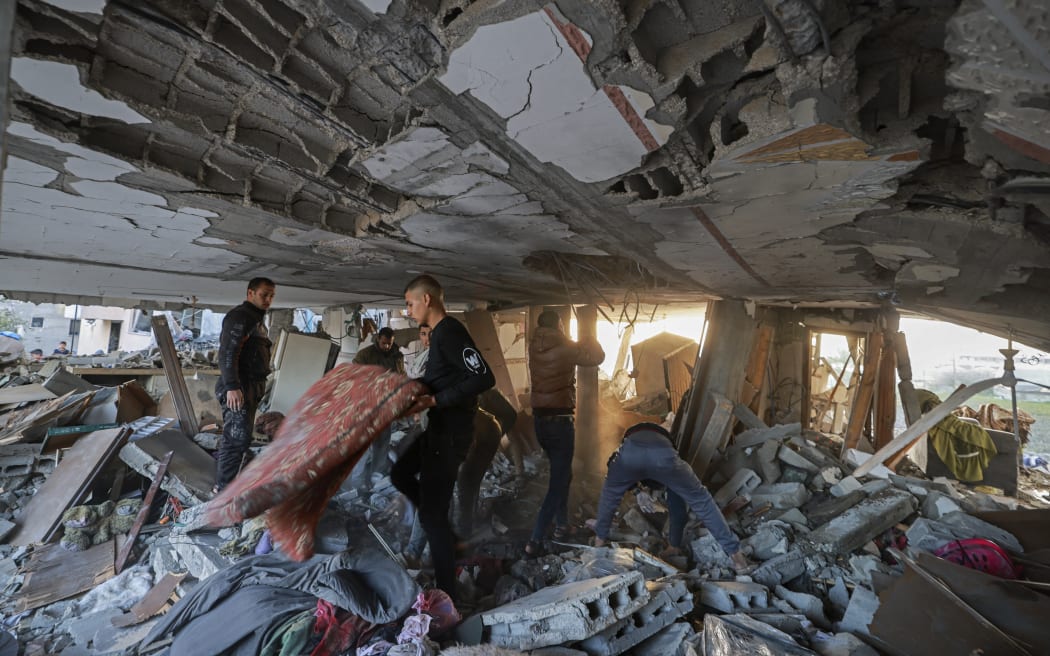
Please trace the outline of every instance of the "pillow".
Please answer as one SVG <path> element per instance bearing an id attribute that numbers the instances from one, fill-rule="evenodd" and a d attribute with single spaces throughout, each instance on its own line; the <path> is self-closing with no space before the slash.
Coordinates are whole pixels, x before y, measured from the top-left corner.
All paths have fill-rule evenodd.
<path id="1" fill-rule="evenodd" d="M 333 369 L 308 389 L 286 416 L 273 440 L 205 509 L 205 522 L 211 526 L 229 526 L 267 511 L 266 522 L 273 538 L 292 559 L 302 561 L 312 556 L 316 526 L 330 499 L 374 440 L 395 419 L 410 407 L 417 396 L 426 392 L 424 384 L 378 366 L 343 364 Z"/>

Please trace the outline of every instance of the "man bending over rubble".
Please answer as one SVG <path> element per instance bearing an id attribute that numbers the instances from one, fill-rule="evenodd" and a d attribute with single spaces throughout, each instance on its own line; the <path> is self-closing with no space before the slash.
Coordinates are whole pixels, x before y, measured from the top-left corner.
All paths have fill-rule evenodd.
<path id="1" fill-rule="evenodd" d="M 265 390 L 266 379 L 270 370 L 271 342 L 267 335 L 264 318 L 275 296 L 275 284 L 268 278 L 257 277 L 248 282 L 247 299 L 225 315 L 221 328 L 218 361 L 220 372 L 215 391 L 222 409 L 223 435 L 217 455 L 216 494 L 232 481 L 239 472 L 252 439 L 256 410 Z"/>
<path id="2" fill-rule="evenodd" d="M 420 520 L 430 545 L 437 586 L 455 599 L 455 536 L 449 524 L 449 508 L 460 465 L 464 460 L 473 440 L 473 424 L 478 405 L 478 395 L 495 385 L 495 379 L 463 324 L 446 314 L 441 286 L 432 276 L 421 275 L 409 282 L 404 294 L 408 313 L 418 324 L 431 326 L 429 355 L 422 382 L 430 388 L 431 394 L 420 396 L 407 414 L 413 414 L 429 408 L 428 427 L 396 462 L 391 473 L 392 483 L 417 507 Z"/>
<path id="3" fill-rule="evenodd" d="M 608 471 L 599 502 L 595 546 L 603 546 L 607 541 L 613 515 L 625 493 L 641 481 L 653 481 L 667 488 L 670 518 L 669 541 L 672 547 L 680 548 L 686 521 L 686 506 L 693 510 L 733 562 L 734 568 L 738 573 L 746 573 L 754 569 L 740 550 L 740 542 L 729 527 L 711 495 L 688 464 L 678 456 L 669 432 L 661 426 L 653 423 L 641 423 L 626 429 L 621 446 L 609 460 Z"/>

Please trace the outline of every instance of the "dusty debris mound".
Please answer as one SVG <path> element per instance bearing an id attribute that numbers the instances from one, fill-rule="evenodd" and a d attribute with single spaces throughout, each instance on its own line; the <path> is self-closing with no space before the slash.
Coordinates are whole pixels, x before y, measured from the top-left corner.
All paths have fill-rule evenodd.
<path id="1" fill-rule="evenodd" d="M 71 390 L 45 396 L 50 379 L 21 381 L 21 393 L 43 397 L 6 407 L 0 415 L 2 546 L 6 621 L 28 654 L 182 653 L 258 653 L 276 640 L 305 654 L 322 647 L 332 654 L 591 654 L 870 654 L 905 652 L 921 644 L 938 644 L 938 653 L 967 653 L 979 643 L 1018 653 L 1016 646 L 1038 644 L 1038 620 L 1050 611 L 1045 589 L 1029 583 L 1050 583 L 1045 495 L 1050 476 L 1022 468 L 1017 499 L 941 478 L 930 479 L 906 460 L 895 471 L 878 466 L 862 477 L 853 473 L 866 456 L 850 450 L 842 461 L 839 439 L 788 424 L 738 434 L 712 467 L 711 490 L 756 569 L 746 576 L 735 576 L 731 561 L 696 519 L 687 524 L 685 549 L 670 549 L 665 539 L 668 510 L 660 490 L 627 495 L 614 521 L 610 547 L 589 547 L 585 520 L 593 516 L 598 489 L 592 482 L 574 483 L 574 534 L 546 544 L 542 557 L 523 559 L 522 546 L 545 488 L 546 458 L 534 453 L 515 460 L 498 452 L 483 480 L 459 562 L 455 602 L 433 588 L 426 548 L 408 558 L 418 533 L 414 512 L 381 473 L 363 486 L 344 484 L 330 501 L 315 532 L 317 558 L 302 564 L 289 560 L 259 518 L 219 531 L 198 529 L 214 471 L 206 433 L 190 437 L 150 414 L 118 423 L 117 414 L 151 410 L 133 384 L 110 390 L 58 375 Z M 411 422 L 397 422 L 392 441 L 395 450 L 420 429 Z M 90 526 L 90 544 L 75 552 L 61 546 Z M 955 635 L 927 635 L 945 621 L 963 627 Z M 96 537 L 103 514 L 122 529 Z M 934 621 L 917 619 L 913 604 L 921 602 Z"/>

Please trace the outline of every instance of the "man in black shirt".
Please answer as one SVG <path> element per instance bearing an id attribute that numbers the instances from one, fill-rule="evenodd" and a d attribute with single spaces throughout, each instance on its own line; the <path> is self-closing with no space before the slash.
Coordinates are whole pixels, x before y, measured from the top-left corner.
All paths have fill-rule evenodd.
<path id="1" fill-rule="evenodd" d="M 258 277 L 249 281 L 246 301 L 226 314 L 223 320 L 219 348 L 219 362 L 220 376 L 215 389 L 223 414 L 223 435 L 217 455 L 216 493 L 230 483 L 240 470 L 244 456 L 251 443 L 256 410 L 263 394 L 270 367 L 271 342 L 268 338 L 264 322 L 265 314 L 275 295 L 275 284 L 267 278 Z"/>
<path id="2" fill-rule="evenodd" d="M 459 467 L 465 458 L 473 439 L 473 425 L 479 394 L 494 386 L 495 378 L 463 324 L 446 314 L 441 286 L 432 276 L 421 275 L 411 281 L 405 289 L 406 307 L 411 318 L 421 325 L 431 326 L 429 355 L 423 381 L 432 393 L 420 396 L 407 414 L 413 414 L 429 408 L 428 427 L 397 461 L 391 473 L 392 482 L 416 507 L 431 549 L 437 586 L 455 598 L 455 536 L 449 524 L 448 514 Z"/>

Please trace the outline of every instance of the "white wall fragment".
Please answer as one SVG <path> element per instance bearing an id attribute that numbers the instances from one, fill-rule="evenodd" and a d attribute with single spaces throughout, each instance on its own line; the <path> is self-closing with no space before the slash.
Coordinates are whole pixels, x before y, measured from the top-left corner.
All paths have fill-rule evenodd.
<path id="1" fill-rule="evenodd" d="M 149 119 L 137 113 L 123 102 L 107 99 L 97 92 L 86 88 L 81 84 L 79 72 L 76 66 L 59 62 L 33 59 L 25 57 L 18 57 L 11 60 L 11 77 L 25 92 L 55 105 L 93 116 L 108 117 L 128 123 L 150 123 Z"/>

